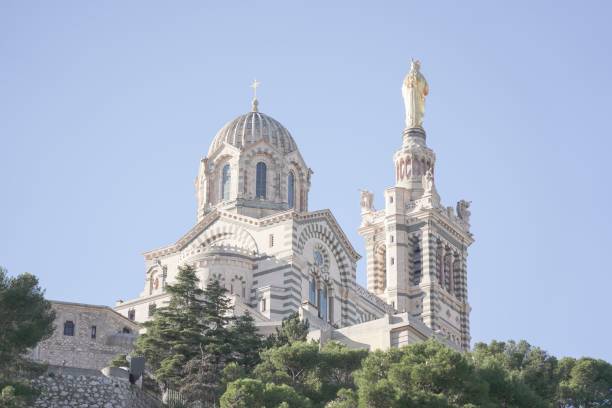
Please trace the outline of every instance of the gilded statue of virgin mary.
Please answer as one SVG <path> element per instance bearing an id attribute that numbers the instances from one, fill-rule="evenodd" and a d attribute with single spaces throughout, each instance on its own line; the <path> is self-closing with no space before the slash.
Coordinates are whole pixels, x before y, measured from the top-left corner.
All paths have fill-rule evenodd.
<path id="1" fill-rule="evenodd" d="M 423 119 L 425 110 L 425 98 L 428 94 L 429 90 L 427 82 L 420 71 L 420 62 L 417 60 L 412 60 L 411 69 L 403 81 L 402 89 L 402 93 L 405 105 L 406 117 L 406 128 L 422 128 Z"/>

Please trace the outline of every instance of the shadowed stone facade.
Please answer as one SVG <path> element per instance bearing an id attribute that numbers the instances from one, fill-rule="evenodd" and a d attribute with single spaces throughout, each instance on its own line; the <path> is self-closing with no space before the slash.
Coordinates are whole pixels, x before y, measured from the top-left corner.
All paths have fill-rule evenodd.
<path id="1" fill-rule="evenodd" d="M 32 359 L 54 365 L 93 369 L 100 369 L 107 366 L 112 359 L 119 354 L 127 354 L 132 350 L 133 344 L 139 330 L 139 326 L 108 307 L 66 302 L 52 301 L 52 307 L 56 314 L 54 334 L 48 339 L 38 344 L 30 353 Z"/>

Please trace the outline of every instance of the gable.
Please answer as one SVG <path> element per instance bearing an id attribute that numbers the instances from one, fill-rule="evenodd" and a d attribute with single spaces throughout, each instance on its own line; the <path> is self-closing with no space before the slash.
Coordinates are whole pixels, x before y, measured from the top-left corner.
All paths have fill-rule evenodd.
<path id="1" fill-rule="evenodd" d="M 343 287 L 351 287 L 355 280 L 355 263 L 361 257 L 354 249 L 337 223 L 328 209 L 316 212 L 307 214 L 298 220 L 298 227 L 295 233 L 294 247 L 294 251 L 307 259 L 310 255 L 305 253 L 305 249 L 310 247 L 317 249 L 317 242 L 321 242 L 330 252 L 329 254 L 337 266 L 341 283 Z"/>

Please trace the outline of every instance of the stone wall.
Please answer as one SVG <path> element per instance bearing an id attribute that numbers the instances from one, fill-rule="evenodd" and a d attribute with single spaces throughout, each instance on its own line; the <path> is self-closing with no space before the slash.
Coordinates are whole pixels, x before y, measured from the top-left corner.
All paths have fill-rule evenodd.
<path id="1" fill-rule="evenodd" d="M 98 376 L 74 376 L 69 374 L 49 373 L 33 381 L 33 385 L 39 389 L 40 395 L 35 402 L 33 407 L 40 408 L 158 408 L 162 406 L 160 402 L 146 394 L 137 387 L 123 380 Z"/>
<path id="2" fill-rule="evenodd" d="M 54 365 L 76 367 L 98 370 L 108 365 L 111 360 L 119 354 L 127 354 L 131 351 L 139 329 L 138 325 L 106 306 L 99 306 L 64 302 L 52 301 L 52 307 L 56 313 L 55 330 L 51 337 L 39 343 L 30 353 L 31 359 Z M 67 334 L 65 330 L 65 323 L 70 321 L 73 325 L 73 331 Z"/>

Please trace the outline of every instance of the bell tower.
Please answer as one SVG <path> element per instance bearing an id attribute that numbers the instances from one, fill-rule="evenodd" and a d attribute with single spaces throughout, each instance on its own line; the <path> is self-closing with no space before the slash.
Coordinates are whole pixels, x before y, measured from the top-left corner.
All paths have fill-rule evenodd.
<path id="1" fill-rule="evenodd" d="M 413 60 L 411 69 L 405 78 L 402 87 L 402 93 L 406 109 L 406 126 L 402 135 L 402 145 L 394 155 L 395 186 L 386 189 L 384 193 L 385 208 L 377 211 L 372 206 L 373 196 L 368 192 L 362 192 L 361 208 L 362 220 L 359 232 L 364 238 L 366 246 L 368 289 L 392 306 L 399 312 L 407 312 L 415 318 L 419 319 L 434 331 L 465 349 L 470 347 L 469 315 L 470 309 L 467 298 L 467 249 L 473 242 L 469 221 L 469 202 L 463 200 L 458 202 L 456 208 L 443 206 L 435 186 L 435 154 L 426 144 L 426 133 L 423 127 L 425 99 L 429 92 L 428 84 L 420 71 L 420 63 Z"/>

